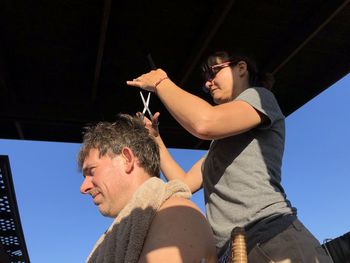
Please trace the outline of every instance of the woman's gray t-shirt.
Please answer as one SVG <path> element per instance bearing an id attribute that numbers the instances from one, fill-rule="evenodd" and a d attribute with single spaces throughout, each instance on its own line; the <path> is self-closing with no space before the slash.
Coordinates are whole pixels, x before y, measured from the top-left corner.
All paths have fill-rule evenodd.
<path id="1" fill-rule="evenodd" d="M 268 118 L 262 125 L 247 132 L 234 136 L 212 141 L 211 145 L 202 166 L 203 184 L 205 198 L 207 219 L 212 227 L 218 252 L 220 251 L 230 237 L 231 230 L 237 226 L 245 226 L 280 215 L 295 214 L 296 210 L 287 199 L 281 184 L 281 167 L 284 148 L 285 134 L 285 118 L 273 94 L 265 88 L 254 87 L 246 90 L 239 95 L 235 100 L 245 101 Z"/>

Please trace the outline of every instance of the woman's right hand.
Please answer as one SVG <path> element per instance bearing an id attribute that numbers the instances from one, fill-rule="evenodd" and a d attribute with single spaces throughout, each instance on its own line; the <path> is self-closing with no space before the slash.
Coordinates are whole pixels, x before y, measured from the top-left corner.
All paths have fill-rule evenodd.
<path id="1" fill-rule="evenodd" d="M 145 116 L 143 116 L 143 121 L 145 125 L 146 128 L 152 136 L 156 138 L 159 136 L 159 132 L 158 125 L 159 124 L 158 119 L 160 115 L 160 113 L 158 112 L 156 112 L 153 117 L 152 120 L 149 119 Z M 137 112 L 136 115 L 141 118 L 142 114 L 141 112 Z"/>
<path id="2" fill-rule="evenodd" d="M 156 92 L 156 88 L 159 83 L 166 79 L 168 79 L 166 72 L 161 69 L 157 69 L 151 71 L 136 78 L 130 81 L 126 81 L 126 85 L 137 87 L 147 91 Z"/>

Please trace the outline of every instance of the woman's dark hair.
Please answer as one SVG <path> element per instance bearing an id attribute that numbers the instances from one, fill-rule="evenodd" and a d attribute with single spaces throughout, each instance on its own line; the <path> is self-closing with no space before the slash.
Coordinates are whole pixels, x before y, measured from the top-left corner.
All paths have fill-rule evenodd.
<path id="1" fill-rule="evenodd" d="M 257 65 L 254 59 L 249 56 L 244 54 L 234 53 L 231 54 L 225 51 L 216 52 L 208 57 L 204 67 L 210 67 L 220 62 L 224 62 L 233 61 L 237 63 L 240 61 L 246 61 L 247 67 L 249 74 L 249 82 L 250 86 L 262 86 L 270 90 L 271 90 L 274 83 L 274 76 L 270 73 L 263 73 L 259 72 Z"/>

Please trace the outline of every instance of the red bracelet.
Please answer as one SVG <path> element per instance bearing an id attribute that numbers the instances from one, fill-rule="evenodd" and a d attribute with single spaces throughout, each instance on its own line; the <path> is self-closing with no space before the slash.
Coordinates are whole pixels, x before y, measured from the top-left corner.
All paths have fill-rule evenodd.
<path id="1" fill-rule="evenodd" d="M 155 93 L 157 93 L 157 89 L 156 89 L 159 84 L 164 80 L 169 79 L 167 76 L 166 77 L 160 78 L 154 85 L 154 89 Z"/>

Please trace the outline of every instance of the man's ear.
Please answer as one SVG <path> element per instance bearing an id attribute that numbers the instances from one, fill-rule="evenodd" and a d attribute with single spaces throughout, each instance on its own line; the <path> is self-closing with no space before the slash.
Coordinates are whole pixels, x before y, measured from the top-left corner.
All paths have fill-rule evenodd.
<path id="1" fill-rule="evenodd" d="M 133 171 L 136 159 L 136 158 L 132 150 L 128 147 L 124 147 L 122 150 L 121 155 L 122 155 L 125 169 L 126 174 L 127 173 L 131 173 L 129 172 Z"/>

